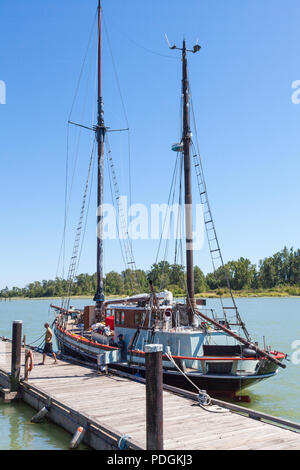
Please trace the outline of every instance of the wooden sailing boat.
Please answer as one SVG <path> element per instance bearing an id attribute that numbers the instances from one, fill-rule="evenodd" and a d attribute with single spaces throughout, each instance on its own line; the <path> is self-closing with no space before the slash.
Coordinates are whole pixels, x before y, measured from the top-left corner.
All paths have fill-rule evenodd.
<path id="1" fill-rule="evenodd" d="M 213 394 L 233 394 L 257 382 L 275 375 L 279 367 L 286 367 L 282 363 L 286 354 L 259 348 L 257 343 L 253 343 L 240 316 L 229 285 L 231 306 L 222 305 L 223 318 L 217 318 L 212 310 L 208 312 L 205 308 L 205 301 L 195 300 L 192 239 L 192 199 L 191 166 L 190 95 L 187 68 L 187 52 L 197 53 L 201 48 L 196 44 L 192 50 L 188 50 L 184 39 L 182 48 L 170 47 L 182 51 L 182 78 L 183 118 L 182 141 L 172 148 L 182 156 L 184 164 L 187 295 L 186 302 L 175 302 L 170 292 L 166 291 L 156 295 L 151 282 L 149 292 L 120 300 L 105 300 L 103 286 L 103 252 L 102 219 L 101 210 L 97 220 L 98 231 L 97 242 L 97 289 L 94 297 L 95 305 L 85 307 L 84 310 L 69 308 L 69 304 L 60 307 L 52 305 L 56 313 L 55 333 L 59 347 L 62 352 L 83 358 L 88 361 L 97 361 L 106 366 L 134 374 L 145 375 L 145 346 L 150 343 L 160 343 L 163 347 L 163 378 L 165 383 L 188 389 L 204 389 Z M 103 203 L 103 161 L 105 137 L 108 130 L 104 123 L 103 102 L 101 88 L 101 3 L 99 0 L 98 15 L 99 38 L 98 43 L 98 121 L 94 129 L 98 147 L 98 176 L 97 197 L 98 207 L 101 208 Z M 200 194 L 207 208 L 205 223 L 207 230 L 213 233 L 213 237 L 209 237 L 211 253 L 216 253 L 224 265 L 208 201 L 201 165 L 198 173 Z M 234 312 L 235 322 L 230 322 L 225 312 L 229 309 Z M 242 329 L 244 337 L 231 328 L 235 325 Z"/>

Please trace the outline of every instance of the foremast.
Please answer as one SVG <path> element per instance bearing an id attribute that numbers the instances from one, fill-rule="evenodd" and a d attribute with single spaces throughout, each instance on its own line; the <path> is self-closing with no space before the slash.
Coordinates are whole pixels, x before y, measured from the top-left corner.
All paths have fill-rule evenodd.
<path id="1" fill-rule="evenodd" d="M 102 93 L 102 85 L 101 54 L 102 46 L 101 41 L 102 37 L 101 30 L 102 23 L 101 18 L 102 14 L 101 9 L 101 0 L 99 0 L 98 9 L 98 110 L 96 132 L 96 138 L 98 146 L 97 173 L 97 279 L 96 292 L 93 300 L 96 302 L 96 308 L 100 309 L 105 299 L 103 285 L 103 176 L 104 144 L 106 129 L 104 122 L 104 113 Z"/>

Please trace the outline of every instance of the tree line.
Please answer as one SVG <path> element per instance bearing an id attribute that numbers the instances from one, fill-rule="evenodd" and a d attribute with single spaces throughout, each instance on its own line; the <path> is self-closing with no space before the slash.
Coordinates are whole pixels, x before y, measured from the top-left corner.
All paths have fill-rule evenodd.
<path id="1" fill-rule="evenodd" d="M 226 275 L 222 266 L 216 272 L 205 275 L 199 267 L 195 266 L 194 271 L 195 293 L 199 294 L 213 291 L 219 294 L 225 294 L 228 288 L 227 277 L 233 290 L 237 291 L 279 288 L 285 286 L 296 289 L 290 293 L 299 294 L 300 280 L 300 249 L 286 248 L 260 261 L 258 265 L 252 264 L 250 260 L 242 257 L 236 261 L 230 261 L 225 265 Z M 112 271 L 106 274 L 104 281 L 105 295 L 130 295 L 134 293 L 149 292 L 149 280 L 152 280 L 156 292 L 167 289 L 177 296 L 184 295 L 186 284 L 186 276 L 184 267 L 177 264 L 171 264 L 165 260 L 152 265 L 149 271 L 138 270 L 134 272 L 128 269 L 119 273 Z M 68 281 L 58 277 L 54 280 L 35 281 L 23 288 L 15 287 L 0 290 L 0 298 L 23 297 L 33 298 L 52 297 L 63 297 L 68 290 Z M 88 295 L 93 296 L 96 290 L 96 274 L 78 274 L 72 286 L 72 295 Z"/>

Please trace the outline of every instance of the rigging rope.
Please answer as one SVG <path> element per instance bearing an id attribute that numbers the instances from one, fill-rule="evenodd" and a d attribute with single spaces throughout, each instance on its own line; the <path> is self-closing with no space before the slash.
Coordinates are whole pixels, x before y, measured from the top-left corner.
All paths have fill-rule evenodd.
<path id="1" fill-rule="evenodd" d="M 175 178 L 173 192 L 171 206 L 169 206 L 170 215 L 169 226 L 168 235 L 167 237 L 163 262 L 164 260 L 164 266 L 168 256 L 168 252 L 169 244 L 171 233 L 170 234 L 172 219 L 173 215 L 173 211 L 171 211 L 171 208 L 174 207 L 175 198 L 176 190 L 176 184 L 177 180 L 178 168 L 177 169 L 176 176 Z M 177 154 L 177 163 L 178 161 L 178 155 L 180 160 L 180 154 Z M 179 208 L 178 206 L 178 212 L 180 212 Z"/>
<path id="2" fill-rule="evenodd" d="M 109 162 L 108 163 L 108 173 L 110 186 L 111 196 L 115 210 L 115 214 L 117 214 L 117 210 L 116 205 L 114 198 L 112 183 L 112 179 Z M 125 269 L 127 269 L 127 265 L 124 253 L 119 230 L 119 224 L 116 224 L 117 231 L 121 254 L 124 264 Z M 107 158 L 108 161 L 108 154 L 106 154 Z"/>
<path id="3" fill-rule="evenodd" d="M 92 190 L 93 186 L 93 178 L 95 166 L 95 159 L 94 157 L 93 162 L 91 176 L 91 181 L 89 195 L 87 207 L 86 212 L 86 218 L 83 232 L 81 246 L 79 253 L 77 265 L 78 268 L 80 261 L 81 257 L 86 233 L 88 218 L 89 211 L 91 199 Z"/>
<path id="4" fill-rule="evenodd" d="M 178 254 L 181 250 L 181 266 L 184 266 L 182 250 L 182 187 L 183 165 L 183 157 L 182 152 L 178 152 L 176 157 L 175 166 L 171 182 L 168 200 L 168 210 L 167 210 L 164 218 L 163 225 L 156 256 L 155 264 L 157 264 L 163 238 L 164 237 L 167 219 L 170 212 L 170 217 L 168 231 L 168 235 L 165 246 L 163 262 L 163 270 L 162 274 L 164 275 L 166 271 L 169 246 L 169 241 L 171 236 L 170 231 L 173 213 L 170 206 L 171 198 L 172 196 L 172 206 L 174 207 L 175 198 L 176 192 L 177 178 L 179 178 L 179 185 L 178 200 L 179 198 L 177 217 L 177 226 L 175 226 L 175 217 L 174 220 L 175 248 L 174 259 L 174 264 L 177 264 Z M 180 98 L 180 113 L 179 120 L 180 124 L 179 129 L 179 133 L 181 133 L 182 127 L 182 98 Z M 160 289 L 162 289 L 163 284 L 163 275 L 161 280 Z"/>
<path id="5" fill-rule="evenodd" d="M 70 125 L 68 121 L 67 126 L 67 150 L 65 175 L 65 185 L 64 208 L 64 222 L 62 240 L 60 248 L 58 260 L 56 273 L 56 277 L 58 277 L 59 269 L 62 258 L 62 278 L 64 278 L 65 254 L 65 247 L 66 229 L 71 195 L 74 179 L 75 171 L 77 163 L 79 146 L 80 137 L 79 136 L 77 147 L 77 155 L 75 158 L 75 162 L 71 185 L 70 188 L 69 199 L 68 196 L 68 184 L 69 162 L 69 133 Z M 79 90 L 83 75 L 87 59 L 88 53 L 90 49 L 94 30 L 97 18 L 98 9 L 97 8 L 90 32 L 89 38 L 86 50 L 84 56 L 79 75 L 68 119 L 70 122 L 75 103 L 78 96 Z M 88 84 L 87 89 L 88 91 Z"/>
<path id="6" fill-rule="evenodd" d="M 168 204 L 167 202 L 168 207 L 164 219 L 162 230 L 160 238 L 157 252 L 155 262 L 155 264 L 157 264 L 160 250 L 163 237 L 165 229 L 168 213 L 169 205 L 170 207 L 170 202 L 173 190 L 174 187 L 175 189 L 176 177 L 177 179 L 178 163 L 178 158 L 176 158 L 172 179 L 168 198 Z"/>
<path id="7" fill-rule="evenodd" d="M 127 34 L 123 32 L 123 31 L 116 27 L 115 28 L 120 34 L 124 36 L 131 42 L 136 46 L 144 50 L 149 53 L 159 56 L 179 61 L 180 60 L 178 57 L 160 53 L 152 50 L 138 43 L 134 40 Z M 101 8 L 103 16 L 104 19 L 104 17 L 103 8 Z M 105 23 L 105 18 L 104 20 L 104 25 Z"/>
<path id="8" fill-rule="evenodd" d="M 119 241 L 121 245 L 121 239 L 123 243 L 123 250 L 121 250 L 122 255 L 126 262 L 125 264 L 131 271 L 133 275 L 136 285 L 134 285 L 133 280 L 130 275 L 130 281 L 132 289 L 135 290 L 136 287 L 141 289 L 140 281 L 137 275 L 137 271 L 131 240 L 129 236 L 126 218 L 121 203 L 120 199 L 121 199 L 118 182 L 111 150 L 107 136 L 106 136 L 105 140 L 107 151 L 107 155 L 108 165 L 110 172 L 110 176 L 111 188 L 113 188 L 116 203 L 114 204 L 117 209 L 117 226 L 118 232 L 121 237 L 119 236 Z"/>
<path id="9" fill-rule="evenodd" d="M 65 247 L 66 233 L 67 221 L 69 210 L 71 196 L 74 180 L 78 157 L 81 130 L 79 130 L 79 135 L 77 139 L 77 145 L 75 144 L 76 149 L 75 156 L 75 160 L 71 183 L 68 197 L 68 179 L 69 169 L 70 137 L 70 124 L 68 121 L 67 126 L 67 147 L 66 166 L 65 173 L 66 171 L 65 184 L 64 209 L 64 219 L 63 232 L 57 265 L 56 274 L 56 278 L 58 275 L 61 261 L 62 259 L 62 279 L 64 279 L 65 255 Z M 79 93 L 79 89 L 82 81 L 83 74 L 86 64 L 88 55 L 94 34 L 95 25 L 97 24 L 98 9 L 97 7 L 91 28 L 87 46 L 85 51 L 74 95 L 68 119 L 69 122 Z M 90 67 L 86 90 L 86 96 L 89 88 L 89 82 L 91 69 Z M 82 118 L 85 110 L 85 104 L 82 113 Z"/>
<path id="10" fill-rule="evenodd" d="M 88 173 L 84 192 L 80 214 L 76 232 L 72 255 L 70 263 L 67 281 L 67 293 L 66 297 L 62 299 L 61 307 L 67 310 L 69 306 L 72 288 L 78 267 L 78 253 L 80 245 L 82 228 L 83 224 L 87 196 L 88 192 L 89 184 L 94 157 L 95 141 L 94 141 L 88 169 Z"/>
<path id="11" fill-rule="evenodd" d="M 65 253 L 65 247 L 66 227 L 69 211 L 71 199 L 75 178 L 76 171 L 79 157 L 79 152 L 82 132 L 82 128 L 80 126 L 78 131 L 77 136 L 75 136 L 74 148 L 75 154 L 74 160 L 74 164 L 69 191 L 69 196 L 68 193 L 68 187 L 67 189 L 68 181 L 68 175 L 67 170 L 68 172 L 69 148 L 69 132 L 70 124 L 68 121 L 67 144 L 67 154 L 66 173 L 66 177 L 65 212 L 65 217 L 63 237 L 63 279 L 64 277 Z M 81 122 L 85 114 L 86 105 L 90 79 L 91 67 L 90 68 L 87 81 L 86 90 L 86 94 L 83 107 L 81 114 Z M 96 106 L 94 105 L 92 115 L 93 117 L 95 114 L 95 110 Z"/>
<path id="12" fill-rule="evenodd" d="M 111 43 L 110 36 L 104 13 L 102 8 L 102 14 L 104 27 L 107 39 L 108 46 L 115 77 L 116 82 L 119 95 L 126 124 L 127 130 L 128 161 L 129 195 L 129 207 L 132 203 L 132 182 L 131 159 L 131 141 L 130 126 L 128 116 L 122 91 L 118 72 L 115 60 Z M 128 242 L 130 245 L 130 251 L 133 252 L 132 241 L 130 237 L 128 237 Z"/>
<path id="13" fill-rule="evenodd" d="M 177 260 L 179 253 L 179 249 L 181 252 L 181 265 L 183 265 L 183 261 L 182 240 L 182 211 L 180 211 L 179 214 L 177 227 L 176 240 L 175 247 L 174 264 L 177 264 Z M 180 180 L 179 191 L 179 203 L 178 201 L 179 208 L 182 208 L 182 190 L 183 168 L 183 157 L 181 154 Z"/>
<path id="14" fill-rule="evenodd" d="M 87 59 L 88 53 L 90 49 L 91 44 L 95 26 L 97 21 L 98 12 L 98 8 L 97 7 L 95 14 L 89 36 L 88 43 L 84 56 L 79 76 L 72 103 L 71 108 L 69 115 L 69 119 L 70 121 L 71 117 L 79 91 L 80 86 L 85 66 Z"/>
<path id="15" fill-rule="evenodd" d="M 208 197 L 207 189 L 203 169 L 202 161 L 199 146 L 198 134 L 194 109 L 191 88 L 190 86 L 190 98 L 193 121 L 196 139 L 197 151 L 193 142 L 192 143 L 194 153 L 195 169 L 201 201 L 204 208 L 204 220 L 209 247 L 213 268 L 215 275 L 217 270 L 216 262 L 218 259 L 223 270 L 228 290 L 230 294 L 230 297 L 233 307 L 230 307 L 235 310 L 235 315 L 237 323 L 241 326 L 247 339 L 251 339 L 246 327 L 241 318 L 234 298 L 228 274 L 225 266 L 216 231 Z M 225 320 L 227 322 L 226 308 L 220 294 L 220 300 Z M 218 253 L 217 257 L 214 256 L 215 253 Z"/>

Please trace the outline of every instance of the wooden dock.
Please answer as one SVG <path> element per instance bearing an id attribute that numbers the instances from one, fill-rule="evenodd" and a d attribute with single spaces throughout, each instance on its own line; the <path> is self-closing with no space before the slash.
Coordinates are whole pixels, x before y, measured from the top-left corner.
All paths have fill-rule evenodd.
<path id="1" fill-rule="evenodd" d="M 18 397 L 38 410 L 49 404 L 49 419 L 73 434 L 80 425 L 86 430 L 84 442 L 94 449 L 119 450 L 120 439 L 124 437 L 129 449 L 141 450 L 146 448 L 146 416 L 145 387 L 143 379 L 137 381 L 129 379 L 125 374 L 121 376 L 113 374 L 101 375 L 93 369 L 60 360 L 58 365 L 53 365 L 53 359 L 48 357 L 44 366 L 36 364 L 41 363 L 42 355 L 34 351 L 34 367 L 27 382 L 21 382 Z M 285 450 L 300 449 L 300 424 L 295 423 L 213 399 L 213 406 L 208 407 L 209 412 L 198 405 L 196 394 L 180 391 L 167 386 L 163 393 L 164 433 L 164 450 L 245 450 L 264 449 Z M 2 389 L 9 388 L 9 376 L 11 364 L 11 342 L 0 339 L 0 384 Z M 22 347 L 22 364 L 24 364 L 24 351 Z"/>

